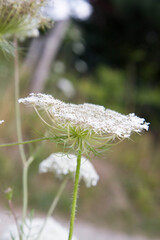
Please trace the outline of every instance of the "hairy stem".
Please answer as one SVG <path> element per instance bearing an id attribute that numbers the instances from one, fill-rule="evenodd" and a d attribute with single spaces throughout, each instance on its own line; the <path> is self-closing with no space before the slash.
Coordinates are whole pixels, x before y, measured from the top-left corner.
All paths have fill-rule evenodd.
<path id="1" fill-rule="evenodd" d="M 78 190 L 79 181 L 80 169 L 81 163 L 82 147 L 82 142 L 79 138 L 79 149 L 77 157 L 77 165 L 75 178 L 74 189 L 73 195 L 72 206 L 71 212 L 70 223 L 69 235 L 68 240 L 71 240 L 72 238 L 74 226 L 75 217 L 76 209 L 77 202 Z"/>

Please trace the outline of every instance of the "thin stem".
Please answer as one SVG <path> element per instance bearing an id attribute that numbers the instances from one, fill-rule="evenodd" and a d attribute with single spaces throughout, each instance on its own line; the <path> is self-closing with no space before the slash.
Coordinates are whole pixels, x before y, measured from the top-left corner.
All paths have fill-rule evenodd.
<path id="1" fill-rule="evenodd" d="M 81 162 L 82 146 L 82 142 L 79 138 L 79 149 L 77 157 L 77 162 L 76 173 L 75 177 L 74 190 L 73 194 L 72 207 L 71 211 L 70 224 L 69 235 L 68 240 L 71 240 L 72 238 L 74 226 L 75 217 L 76 209 L 77 202 L 78 190 L 79 180 L 80 170 Z"/>
<path id="2" fill-rule="evenodd" d="M 36 240 L 38 240 L 46 224 L 47 220 L 53 213 L 62 194 L 66 185 L 68 180 L 68 176 L 67 176 L 62 183 L 59 189 L 55 198 L 54 198 L 52 203 L 49 209 L 43 224 L 42 227 L 39 232 L 38 236 Z"/>
<path id="3" fill-rule="evenodd" d="M 21 230 L 18 223 L 17 217 L 14 210 L 12 202 L 12 200 L 9 200 L 8 202 L 10 210 L 11 210 L 13 217 L 15 222 L 19 237 L 20 240 L 22 240 L 21 231 Z"/>
<path id="4" fill-rule="evenodd" d="M 17 132 L 18 142 L 22 142 L 23 141 L 22 139 L 21 122 L 20 111 L 20 107 L 18 102 L 19 96 L 19 80 L 20 82 L 19 75 L 19 66 L 18 49 L 18 44 L 17 39 L 15 36 L 14 38 L 15 53 L 14 58 L 14 66 L 15 72 L 14 70 L 15 87 L 15 101 L 16 117 L 16 124 Z M 24 165 L 27 160 L 26 159 L 24 148 L 21 144 L 19 147 L 20 155 L 23 163 Z"/>
<path id="5" fill-rule="evenodd" d="M 4 144 L 0 144 L 0 147 L 3 147 L 14 146 L 28 144 L 38 142 L 45 140 L 50 140 L 53 138 L 45 137 L 44 138 L 40 138 L 31 140 L 24 141 L 22 142 L 8 143 Z"/>
<path id="6" fill-rule="evenodd" d="M 55 209 L 60 198 L 63 192 L 68 180 L 68 177 L 66 177 L 62 183 L 58 191 L 56 196 L 53 201 L 48 211 L 46 218 L 50 217 L 53 213 L 54 209 Z"/>
<path id="7" fill-rule="evenodd" d="M 28 160 L 24 165 L 23 170 L 23 221 L 24 223 L 27 214 L 28 202 L 28 170 L 31 163 L 33 162 L 34 158 L 31 156 Z"/>
<path id="8" fill-rule="evenodd" d="M 20 96 L 19 92 L 20 92 L 19 86 L 20 82 L 19 73 L 19 66 L 18 47 L 18 42 L 16 37 L 14 37 L 15 54 L 14 55 L 14 70 L 15 88 L 15 102 L 16 120 L 16 126 L 17 132 L 18 142 L 23 142 L 22 137 L 21 120 L 20 111 L 20 107 L 18 101 L 18 100 Z M 23 165 L 23 223 L 26 216 L 28 203 L 28 167 L 31 160 L 33 161 L 31 157 L 27 163 L 27 161 L 23 145 L 19 145 L 19 150 L 21 158 Z"/>

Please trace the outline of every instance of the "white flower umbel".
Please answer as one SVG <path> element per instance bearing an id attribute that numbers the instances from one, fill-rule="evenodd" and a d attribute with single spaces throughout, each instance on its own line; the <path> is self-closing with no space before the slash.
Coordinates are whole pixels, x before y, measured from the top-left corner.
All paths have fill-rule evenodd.
<path id="1" fill-rule="evenodd" d="M 45 6 L 48 2 L 48 0 L 40 0 L 42 1 L 36 0 L 1 0 L 0 9 L 0 21 L 1 25 L 0 28 L 0 35 L 7 35 L 18 34 L 18 35 L 22 34 L 24 36 L 25 34 L 26 36 L 28 31 L 33 31 L 33 30 L 38 28 L 42 25 L 48 22 L 50 18 L 47 18 L 47 16 L 44 16 L 41 10 L 41 8 Z M 53 6 L 53 1 L 52 4 Z"/>
<path id="2" fill-rule="evenodd" d="M 56 154 L 51 154 L 48 158 L 42 161 L 39 166 L 39 171 L 40 173 L 53 172 L 57 177 L 62 178 L 66 176 L 66 175 L 75 176 L 77 163 L 77 156 L 73 155 L 74 154 L 55 153 Z M 88 187 L 95 186 L 97 183 L 99 179 L 99 177 L 91 162 L 84 157 L 82 157 L 81 162 L 80 175 L 80 179 L 84 179 L 83 180 L 85 183 L 86 187 Z"/>
<path id="3" fill-rule="evenodd" d="M 29 97 L 25 98 L 19 99 L 19 103 L 23 103 L 34 107 L 36 111 L 44 122 L 49 126 L 54 129 L 54 134 L 56 131 L 56 136 L 60 135 L 63 139 L 64 143 L 71 141 L 73 147 L 76 144 L 74 140 L 78 137 L 83 138 L 83 146 L 85 150 L 92 151 L 94 145 L 94 148 L 100 147 L 116 139 L 122 139 L 129 138 L 133 132 L 139 133 L 149 128 L 149 123 L 146 123 L 144 118 L 139 118 L 133 113 L 128 115 L 124 115 L 110 109 L 106 109 L 102 106 L 91 104 L 86 103 L 77 105 L 76 104 L 66 103 L 56 99 L 50 95 L 42 94 L 35 94 L 31 93 Z M 43 110 L 46 114 L 42 116 L 40 114 L 40 110 Z"/>
<path id="4" fill-rule="evenodd" d="M 42 161 L 39 166 L 39 172 L 42 173 L 53 172 L 56 176 L 62 180 L 63 178 L 61 185 L 58 189 L 58 191 L 51 204 L 46 216 L 46 219 L 52 215 L 63 192 L 66 186 L 69 177 L 74 178 L 76 177 L 77 166 L 78 162 L 77 160 L 77 156 L 73 155 L 74 154 L 54 153 L 56 154 L 51 154 L 48 158 Z M 78 180 L 84 179 L 83 180 L 85 183 L 86 187 L 90 187 L 96 185 L 99 179 L 99 177 L 90 161 L 83 157 L 81 157 L 80 171 Z M 45 227 L 45 222 L 44 225 Z"/>
<path id="5" fill-rule="evenodd" d="M 135 114 L 123 115 L 110 109 L 106 109 L 102 106 L 91 104 L 86 103 L 77 105 L 75 104 L 65 103 L 52 97 L 51 95 L 41 94 L 42 93 L 36 94 L 31 93 L 29 97 L 20 99 L 19 98 L 19 102 L 24 104 L 33 106 L 35 110 L 41 119 L 51 130 L 48 139 L 56 141 L 56 143 L 63 143 L 65 147 L 73 148 L 77 154 L 77 161 L 75 179 L 72 204 L 70 224 L 70 228 L 68 240 L 72 239 L 75 217 L 78 190 L 78 186 L 80 174 L 81 162 L 82 153 L 89 154 L 87 153 L 92 152 L 96 155 L 97 151 L 107 150 L 109 144 L 113 143 L 113 140 L 117 139 L 119 140 L 129 138 L 131 134 L 135 132 L 139 133 L 143 130 L 148 130 L 150 124 L 145 122 L 145 119 L 135 116 Z M 43 110 L 44 117 L 43 117 L 39 110 Z"/>
<path id="6" fill-rule="evenodd" d="M 5 120 L 0 120 L 0 124 L 2 124 L 4 121 Z"/>
<path id="7" fill-rule="evenodd" d="M 67 240 L 68 234 L 68 230 L 59 224 L 56 220 L 52 218 L 48 218 L 44 227 L 39 237 L 39 233 L 44 223 L 45 219 L 41 218 L 36 218 L 31 220 L 27 219 L 26 220 L 24 224 L 20 223 L 19 224 L 23 229 L 23 235 L 22 239 L 25 240 L 36 240 L 38 237 L 38 240 Z M 19 240 L 19 236 L 17 230 L 16 225 L 12 225 L 10 226 L 9 226 L 1 238 L 1 240 L 10 240 L 14 239 L 15 240 Z M 71 239 L 76 240 L 77 240 L 77 238 L 75 236 Z"/>

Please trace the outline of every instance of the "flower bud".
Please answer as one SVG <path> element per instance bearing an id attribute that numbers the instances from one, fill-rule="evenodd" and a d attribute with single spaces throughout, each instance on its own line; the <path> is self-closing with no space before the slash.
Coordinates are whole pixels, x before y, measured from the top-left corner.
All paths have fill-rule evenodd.
<path id="1" fill-rule="evenodd" d="M 9 187 L 9 188 L 6 189 L 4 193 L 5 193 L 6 199 L 9 201 L 11 201 L 13 196 L 13 189 Z"/>

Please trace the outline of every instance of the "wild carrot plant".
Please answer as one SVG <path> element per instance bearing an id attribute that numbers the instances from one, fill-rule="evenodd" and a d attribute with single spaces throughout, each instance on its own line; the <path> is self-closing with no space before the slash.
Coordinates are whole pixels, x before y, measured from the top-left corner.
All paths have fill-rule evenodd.
<path id="1" fill-rule="evenodd" d="M 65 103 L 56 99 L 50 95 L 40 93 L 36 94 L 32 93 L 26 98 L 20 98 L 19 87 L 19 83 L 20 79 L 19 74 L 18 51 L 18 39 L 23 39 L 27 37 L 39 36 L 39 27 L 50 26 L 50 21 L 46 15 L 43 15 L 45 6 L 49 0 L 2 0 L 0 3 L 0 47 L 3 52 L 13 54 L 14 58 L 15 100 L 16 124 L 18 142 L 7 144 L 1 144 L 0 147 L 19 145 L 19 150 L 22 162 L 23 170 L 23 202 L 22 219 L 18 221 L 12 205 L 12 190 L 8 189 L 6 193 L 10 208 L 15 220 L 15 225 L 8 228 L 2 239 L 7 240 L 11 239 L 14 240 L 56 240 L 61 239 L 66 240 L 68 235 L 68 240 L 74 240 L 77 238 L 73 236 L 79 182 L 82 178 L 87 187 L 95 186 L 99 180 L 99 176 L 91 163 L 86 157 L 89 157 L 90 153 L 97 155 L 108 149 L 112 145 L 125 139 L 129 139 L 132 133 L 139 133 L 149 128 L 149 124 L 142 118 L 137 117 L 134 113 L 128 115 L 124 115 L 109 109 L 105 109 L 103 106 L 86 103 L 82 104 L 78 104 Z M 31 164 L 34 160 L 34 156 L 27 156 L 22 145 L 41 141 L 49 141 L 56 144 L 62 144 L 66 153 L 53 153 L 46 159 L 42 161 L 39 167 L 39 172 L 42 173 L 50 172 L 54 173 L 56 177 L 63 179 L 62 183 L 44 219 L 28 217 L 28 171 Z M 45 124 L 47 133 L 44 133 L 44 137 L 27 141 L 23 141 L 22 134 L 20 110 L 19 102 L 34 108 L 41 121 Z M 69 179 L 74 179 L 74 185 L 69 232 L 57 223 L 51 216 Z M 1 125 L 4 120 L 0 120 Z"/>

